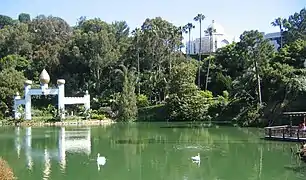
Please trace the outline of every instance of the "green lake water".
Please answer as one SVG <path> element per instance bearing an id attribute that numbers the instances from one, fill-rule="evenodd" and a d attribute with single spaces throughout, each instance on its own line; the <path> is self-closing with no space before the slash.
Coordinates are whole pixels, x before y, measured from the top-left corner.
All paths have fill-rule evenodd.
<path id="1" fill-rule="evenodd" d="M 110 180 L 301 180 L 306 180 L 306 164 L 297 159 L 290 151 L 290 147 L 296 147 L 295 143 L 269 141 L 262 140 L 263 132 L 258 129 L 249 129 L 229 127 L 219 127 L 205 128 L 197 127 L 191 128 L 183 124 L 151 123 L 153 124 L 138 123 L 140 124 L 115 124 L 108 127 L 69 127 L 63 128 L 59 127 L 31 128 L 0 127 L 0 156 L 7 160 L 19 180 L 95 180 L 99 179 Z M 97 166 L 97 153 L 106 157 L 106 164 Z M 191 157 L 196 155 L 200 152 L 201 163 L 192 162 Z"/>

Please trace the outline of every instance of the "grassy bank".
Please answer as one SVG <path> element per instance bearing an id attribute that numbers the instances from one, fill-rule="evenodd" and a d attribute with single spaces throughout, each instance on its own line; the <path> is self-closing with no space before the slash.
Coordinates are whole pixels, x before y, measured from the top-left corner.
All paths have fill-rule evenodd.
<path id="1" fill-rule="evenodd" d="M 48 121 L 48 118 L 46 117 L 40 117 L 42 118 L 37 117 L 35 118 L 32 119 L 34 120 L 27 120 L 18 122 L 14 120 L 10 119 L 11 120 L 6 120 L 0 121 L 0 126 L 29 126 L 33 127 L 42 126 L 92 126 L 105 125 L 109 125 L 115 123 L 113 120 L 106 118 L 102 120 L 92 119 L 87 120 L 83 120 L 79 118 L 74 118 L 66 119 L 62 121 Z"/>

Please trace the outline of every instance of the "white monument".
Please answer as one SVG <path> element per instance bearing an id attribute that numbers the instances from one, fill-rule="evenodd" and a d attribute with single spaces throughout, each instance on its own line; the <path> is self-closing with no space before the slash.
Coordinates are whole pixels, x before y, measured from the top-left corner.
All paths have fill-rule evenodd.
<path id="1" fill-rule="evenodd" d="M 216 52 L 216 50 L 234 42 L 235 42 L 239 41 L 235 37 L 230 35 L 226 33 L 224 28 L 221 24 L 217 23 L 214 19 L 212 22 L 206 29 L 207 30 L 209 29 L 214 30 L 211 35 L 211 37 L 209 33 L 205 32 L 203 37 L 201 37 L 201 52 L 204 53 Z M 199 53 L 200 45 L 200 38 L 196 38 L 195 40 L 191 40 L 186 42 L 186 54 L 197 54 Z"/>
<path id="2" fill-rule="evenodd" d="M 21 99 L 21 98 L 17 92 L 16 96 L 14 98 L 14 118 L 16 119 L 20 119 L 22 114 L 18 111 L 18 107 L 21 105 L 25 105 L 25 119 L 27 120 L 31 120 L 31 96 L 34 95 L 58 95 L 58 111 L 61 116 L 62 119 L 66 118 L 65 117 L 65 105 L 68 104 L 84 104 L 85 108 L 85 110 L 89 110 L 90 108 L 90 96 L 86 90 L 86 94 L 82 97 L 65 97 L 65 80 L 63 79 L 58 79 L 57 81 L 58 87 L 56 88 L 48 88 L 48 84 L 50 81 L 50 77 L 46 70 L 45 69 L 41 72 L 40 77 L 40 89 L 31 89 L 32 81 L 28 80 L 25 81 L 24 99 Z"/>

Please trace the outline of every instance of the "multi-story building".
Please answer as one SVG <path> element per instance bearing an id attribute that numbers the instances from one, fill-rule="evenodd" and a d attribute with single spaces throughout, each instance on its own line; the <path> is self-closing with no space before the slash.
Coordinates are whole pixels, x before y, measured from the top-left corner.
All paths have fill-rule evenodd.
<path id="1" fill-rule="evenodd" d="M 201 38 L 201 51 L 203 54 L 211 52 L 215 52 L 217 49 L 225 46 L 235 41 L 235 38 L 225 34 L 224 28 L 213 20 L 212 23 L 206 28 L 208 29 L 210 28 L 215 30 L 212 34 L 211 36 L 207 33 L 204 34 L 204 37 Z M 200 47 L 200 38 L 197 38 L 197 39 L 186 42 L 186 54 L 198 54 Z"/>
<path id="2" fill-rule="evenodd" d="M 236 38 L 236 37 L 228 35 L 225 32 L 223 26 L 217 23 L 213 20 L 211 24 L 207 27 L 207 29 L 211 28 L 216 30 L 215 31 L 211 37 L 206 33 L 201 39 L 201 51 L 203 54 L 211 52 L 215 52 L 217 49 L 225 46 L 233 42 L 237 42 L 240 40 Z M 187 41 L 186 44 L 186 54 L 197 54 L 199 53 L 200 43 L 200 38 L 196 38 L 195 40 Z M 271 44 L 275 47 L 276 51 L 280 46 L 280 36 L 281 38 L 280 32 L 267 33 L 267 35 L 263 31 L 262 33 L 265 39 L 269 39 Z"/>
<path id="3" fill-rule="evenodd" d="M 272 33 L 266 33 L 268 34 L 263 33 L 265 39 L 268 39 L 273 46 L 274 46 L 276 50 L 279 49 L 280 45 L 281 33 L 279 32 L 274 32 Z"/>

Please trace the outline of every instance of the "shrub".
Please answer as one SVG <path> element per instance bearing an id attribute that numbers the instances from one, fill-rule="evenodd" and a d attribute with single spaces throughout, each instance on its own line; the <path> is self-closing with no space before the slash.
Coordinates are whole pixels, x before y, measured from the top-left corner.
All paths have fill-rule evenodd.
<path id="1" fill-rule="evenodd" d="M 147 96 L 142 94 L 141 94 L 137 96 L 137 106 L 140 107 L 145 107 L 149 106 L 149 101 Z"/>
<path id="2" fill-rule="evenodd" d="M 91 119 L 102 120 L 103 120 L 107 117 L 105 115 L 96 110 L 92 110 L 91 115 Z"/>
<path id="3" fill-rule="evenodd" d="M 101 114 L 91 114 L 91 119 L 102 120 L 106 119 L 105 118 L 105 115 Z"/>
<path id="4" fill-rule="evenodd" d="M 10 168 L 6 161 L 1 158 L 0 159 L 0 180 L 12 180 L 17 179 L 14 176 L 12 169 Z"/>
<path id="5" fill-rule="evenodd" d="M 165 105 L 164 104 L 160 104 L 158 105 L 150 106 L 138 109 L 138 121 L 165 121 L 167 120 L 167 116 L 166 113 L 167 113 L 165 109 Z"/>

